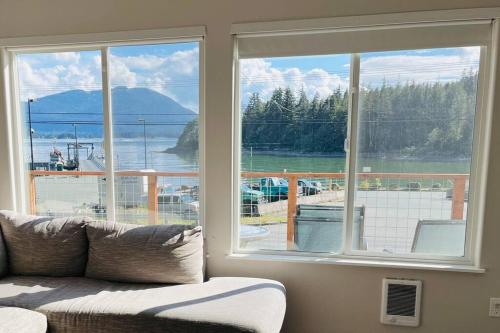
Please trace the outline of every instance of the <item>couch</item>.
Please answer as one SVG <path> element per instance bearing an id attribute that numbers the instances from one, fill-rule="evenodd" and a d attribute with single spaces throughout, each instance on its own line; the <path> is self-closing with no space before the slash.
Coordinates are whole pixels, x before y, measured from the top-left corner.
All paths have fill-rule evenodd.
<path id="1" fill-rule="evenodd" d="M 215 277 L 205 281 L 203 275 L 203 240 L 201 228 L 181 225 L 157 225 L 145 226 L 93 221 L 87 218 L 55 218 L 19 215 L 9 211 L 0 211 L 0 332 L 32 333 L 45 332 L 174 332 L 243 332 L 276 333 L 281 330 L 286 305 L 285 290 L 281 283 L 268 279 L 236 277 Z"/>

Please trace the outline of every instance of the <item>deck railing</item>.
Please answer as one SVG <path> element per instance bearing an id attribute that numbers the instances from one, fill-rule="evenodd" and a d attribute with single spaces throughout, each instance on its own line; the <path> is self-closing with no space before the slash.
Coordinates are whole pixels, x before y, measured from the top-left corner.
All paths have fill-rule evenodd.
<path id="1" fill-rule="evenodd" d="M 158 177 L 198 177 L 198 172 L 174 172 L 140 171 L 126 171 L 116 171 L 115 176 L 121 177 L 121 176 L 125 177 L 129 176 L 134 177 L 147 177 L 147 185 L 148 193 L 147 198 L 148 218 L 149 224 L 159 224 L 158 197 Z M 33 214 L 37 213 L 36 204 L 36 186 L 35 181 L 36 177 L 49 176 L 76 176 L 78 177 L 93 176 L 105 177 L 105 171 L 56 171 L 34 170 L 30 172 L 30 209 Z"/>
<path id="2" fill-rule="evenodd" d="M 465 174 L 440 174 L 418 173 L 357 173 L 356 176 L 359 180 L 418 180 L 422 181 L 435 180 L 447 180 L 452 182 L 452 194 L 451 219 L 463 219 L 466 185 L 469 175 Z M 287 239 L 288 243 L 293 242 L 294 234 L 294 218 L 296 213 L 297 205 L 298 182 L 299 178 L 312 179 L 345 179 L 345 173 L 319 173 L 297 172 L 242 172 L 241 177 L 247 179 L 255 179 L 263 177 L 276 177 L 288 179 L 287 226 Z M 147 197 L 148 219 L 150 224 L 159 224 L 158 197 L 158 177 L 198 177 L 198 172 L 167 172 L 145 171 L 117 171 L 114 176 L 140 176 L 148 178 L 147 185 L 148 193 Z M 49 176 L 76 176 L 80 177 L 91 176 L 105 176 L 104 171 L 55 171 L 35 170 L 30 172 L 30 206 L 32 213 L 37 213 L 36 192 L 36 188 L 35 179 L 38 177 Z"/>
<path id="3" fill-rule="evenodd" d="M 463 217 L 466 188 L 466 183 L 469 175 L 465 174 L 439 174 L 417 173 L 356 173 L 356 177 L 361 180 L 375 179 L 394 180 L 402 179 L 409 180 L 448 180 L 452 181 L 452 200 L 451 219 L 461 220 Z M 298 178 L 313 179 L 345 179 L 345 173 L 318 173 L 296 172 L 242 172 L 241 177 L 246 178 L 277 177 L 288 179 L 287 235 L 287 241 L 289 249 L 293 247 L 293 241 L 295 232 L 294 228 L 295 226 L 294 221 L 297 205 Z"/>

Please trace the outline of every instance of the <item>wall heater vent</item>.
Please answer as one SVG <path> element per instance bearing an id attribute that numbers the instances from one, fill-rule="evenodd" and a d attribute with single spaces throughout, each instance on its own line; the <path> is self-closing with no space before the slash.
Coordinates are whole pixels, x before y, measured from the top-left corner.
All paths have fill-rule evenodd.
<path id="1" fill-rule="evenodd" d="M 381 323 L 386 324 L 404 326 L 411 326 L 415 327 L 419 325 L 420 319 L 420 309 L 422 282 L 415 280 L 389 279 L 383 279 L 383 286 L 381 316 Z"/>

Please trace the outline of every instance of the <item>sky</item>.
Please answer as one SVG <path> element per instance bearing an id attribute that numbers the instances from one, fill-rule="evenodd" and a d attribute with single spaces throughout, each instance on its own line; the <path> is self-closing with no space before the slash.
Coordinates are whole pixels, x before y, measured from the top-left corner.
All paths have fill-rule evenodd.
<path id="1" fill-rule="evenodd" d="M 343 55 L 330 55 L 274 58 L 248 59 L 241 60 L 240 74 L 241 78 L 242 106 L 253 92 L 258 92 L 263 99 L 268 99 L 276 87 L 289 87 L 296 92 L 304 90 L 308 96 L 312 97 L 316 94 L 324 98 L 337 89 L 346 90 L 349 86 L 350 54 Z M 423 83 L 446 82 L 458 80 L 464 72 L 477 71 L 479 63 L 480 47 L 465 47 L 461 48 L 452 48 L 381 52 L 361 53 L 360 58 L 360 86 L 365 88 L 379 86 L 384 83 L 393 84 L 410 82 Z"/>
<path id="2" fill-rule="evenodd" d="M 138 87 L 151 89 L 168 96 L 184 106 L 198 112 L 199 96 L 198 86 L 199 78 L 199 48 L 197 42 L 184 43 L 114 47 L 110 48 L 110 79 L 112 87 L 123 86 L 130 88 Z M 20 55 L 17 60 L 19 73 L 20 97 L 22 101 L 32 98 L 38 98 L 68 90 L 79 89 L 88 91 L 102 89 L 101 59 L 99 51 L 82 51 L 76 52 L 27 54 Z"/>
<path id="3" fill-rule="evenodd" d="M 110 47 L 110 77 L 112 86 L 146 87 L 168 96 L 184 106 L 198 113 L 199 49 L 197 42 L 171 44 Z M 317 93 L 320 97 L 326 97 L 338 88 L 345 90 L 349 85 L 349 72 L 350 54 L 343 55 L 330 55 L 272 58 L 244 59 L 240 63 L 242 105 L 246 104 L 250 95 L 258 91 L 263 99 L 269 98 L 273 90 L 279 87 L 290 87 L 295 93 L 303 89 L 311 98 Z M 410 82 L 445 82 L 459 79 L 463 73 L 478 68 L 480 48 L 475 47 L 365 53 L 361 54 L 361 68 L 360 81 L 362 87 L 375 87 L 383 83 L 390 84 Z M 93 90 L 101 89 L 101 68 L 100 53 L 96 51 L 25 54 L 18 56 L 18 63 L 21 99 L 37 98 L 72 89 Z"/>

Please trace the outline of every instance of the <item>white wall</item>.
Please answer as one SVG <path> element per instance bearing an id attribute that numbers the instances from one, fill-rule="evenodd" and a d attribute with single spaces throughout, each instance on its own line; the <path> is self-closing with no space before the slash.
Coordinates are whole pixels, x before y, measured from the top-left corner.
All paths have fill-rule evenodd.
<path id="1" fill-rule="evenodd" d="M 231 135 L 231 74 L 232 58 L 230 28 L 232 23 L 426 10 L 500 6 L 500 0 L 422 0 L 418 1 L 376 0 L 219 0 L 88 0 L 84 1 L 64 0 L 0 0 L 0 38 L 7 37 L 113 31 L 200 25 L 206 25 L 208 33 L 206 48 L 206 87 L 207 187 L 218 196 L 207 196 L 207 212 L 208 272 L 210 276 L 233 275 L 267 277 L 285 282 L 288 294 L 288 307 L 286 321 L 286 332 L 426 332 L 433 333 L 457 332 L 500 333 L 500 319 L 487 317 L 489 296 L 500 296 L 500 212 L 498 208 L 500 181 L 500 144 L 500 115 L 500 93 L 496 98 L 496 111 L 493 118 L 493 132 L 483 248 L 482 265 L 488 269 L 485 274 L 458 273 L 351 267 L 300 263 L 287 263 L 244 261 L 226 258 L 230 245 Z M 379 311 L 381 280 L 385 276 L 423 279 L 424 283 L 422 326 L 416 330 L 379 325 Z M 0 153 L 4 153 L 5 127 L 0 116 Z M 0 157 L 0 179 L 6 179 L 6 160 Z M 0 208 L 10 206 L 10 199 L 0 194 Z"/>

